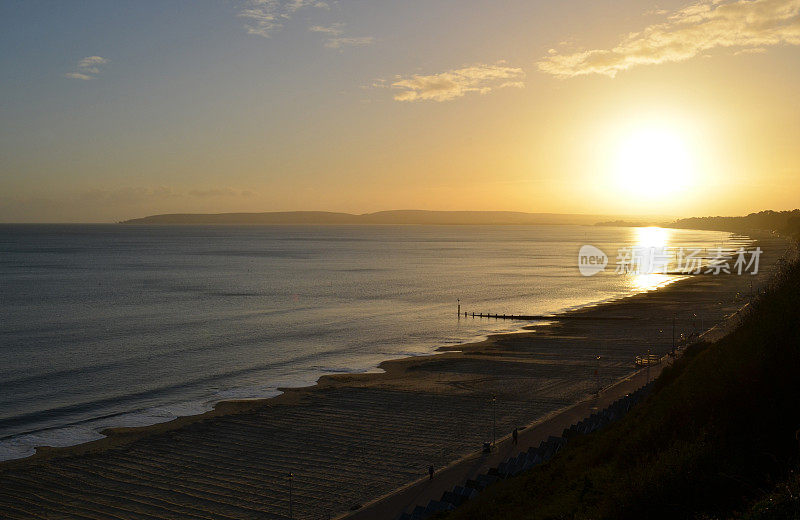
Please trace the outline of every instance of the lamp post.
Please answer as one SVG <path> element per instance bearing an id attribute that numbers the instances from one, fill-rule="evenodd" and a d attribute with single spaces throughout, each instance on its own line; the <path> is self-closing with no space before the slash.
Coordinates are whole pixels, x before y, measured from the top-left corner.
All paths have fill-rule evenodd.
<path id="1" fill-rule="evenodd" d="M 597 365 L 595 373 L 596 379 L 596 391 L 597 395 L 599 395 L 601 390 L 600 377 L 599 370 L 600 372 L 601 356 L 599 355 L 596 356 Z"/>
<path id="2" fill-rule="evenodd" d="M 496 441 L 496 396 L 492 396 L 493 412 L 493 432 L 492 430 L 493 436 L 492 445 L 494 448 Z"/>
<path id="3" fill-rule="evenodd" d="M 675 350 L 675 333 L 676 317 L 676 313 L 673 314 L 672 327 L 672 353 L 674 356 Z"/>
<path id="4" fill-rule="evenodd" d="M 288 475 L 289 483 L 289 518 L 293 520 L 293 473 L 290 472 Z"/>

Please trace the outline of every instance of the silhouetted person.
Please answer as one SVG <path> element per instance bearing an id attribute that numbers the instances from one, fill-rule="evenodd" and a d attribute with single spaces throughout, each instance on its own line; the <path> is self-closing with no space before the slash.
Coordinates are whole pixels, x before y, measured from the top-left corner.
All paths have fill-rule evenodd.
<path id="1" fill-rule="evenodd" d="M 429 479 L 432 480 L 433 480 L 434 474 L 434 466 L 432 465 L 430 465 L 428 469 L 429 475 Z"/>
<path id="2" fill-rule="evenodd" d="M 798 444 L 798 455 L 800 455 L 800 428 L 796 430 L 795 434 L 795 438 Z"/>
<path id="3" fill-rule="evenodd" d="M 512 433 L 512 440 L 514 445 L 517 445 L 518 441 L 518 430 L 519 429 L 515 428 Z"/>

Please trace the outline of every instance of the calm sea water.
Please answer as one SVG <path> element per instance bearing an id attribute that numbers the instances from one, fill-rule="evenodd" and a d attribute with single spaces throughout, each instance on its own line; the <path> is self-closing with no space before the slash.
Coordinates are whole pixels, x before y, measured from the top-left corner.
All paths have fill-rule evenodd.
<path id="1" fill-rule="evenodd" d="M 464 311 L 545 314 L 620 297 L 668 283 L 674 276 L 619 276 L 611 270 L 587 279 L 577 272 L 577 251 L 583 243 L 599 246 L 613 258 L 617 248 L 626 245 L 660 245 L 696 247 L 734 246 L 728 233 L 572 226 L 444 227 L 127 227 L 111 225 L 4 226 L 0 231 L 0 460 L 30 455 L 36 445 L 68 446 L 101 437 L 98 431 L 106 427 L 150 424 L 204 411 L 222 399 L 278 396 L 278 388 L 311 385 L 324 373 L 371 371 L 385 359 L 432 353 L 437 347 L 465 342 L 493 332 L 518 329 L 522 323 L 456 318 L 456 300 L 460 298 Z"/>

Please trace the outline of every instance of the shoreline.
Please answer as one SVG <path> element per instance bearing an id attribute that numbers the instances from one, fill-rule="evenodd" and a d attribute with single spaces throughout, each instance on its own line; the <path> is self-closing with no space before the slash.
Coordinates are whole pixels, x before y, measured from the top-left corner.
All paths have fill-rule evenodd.
<path id="1" fill-rule="evenodd" d="M 536 447 L 551 436 L 559 437 L 564 429 L 629 393 L 638 389 L 645 383 L 656 379 L 665 368 L 672 365 L 681 356 L 686 348 L 699 342 L 716 341 L 734 330 L 750 306 L 749 300 L 734 313 L 693 339 L 676 348 L 676 357 L 662 356 L 657 364 L 651 368 L 653 373 L 646 376 L 647 380 L 643 383 L 647 368 L 641 367 L 632 371 L 628 376 L 621 378 L 602 388 L 594 395 L 590 395 L 576 402 L 549 413 L 520 428 L 518 442 L 511 444 L 512 435 L 508 434 L 497 440 L 497 447 L 489 455 L 479 450 L 464 456 L 437 470 L 436 483 L 424 476 L 370 501 L 357 510 L 342 513 L 333 520 L 374 520 L 395 517 L 404 512 L 409 513 L 416 506 L 425 506 L 426 502 L 438 500 L 443 493 L 490 470 L 509 457 Z"/>
<path id="2" fill-rule="evenodd" d="M 571 310 L 545 324 L 532 324 L 517 332 L 491 335 L 480 342 L 440 347 L 440 354 L 401 358 L 380 363 L 383 373 L 325 375 L 314 386 L 291 389 L 272 399 L 219 402 L 213 411 L 145 427 L 111 429 L 107 438 L 67 448 L 42 448 L 34 456 L 0 463 L 0 509 L 7 509 L 9 518 L 36 518 L 51 511 L 69 516 L 77 507 L 90 518 L 102 518 L 106 509 L 118 517 L 193 518 L 285 518 L 287 507 L 286 476 L 290 470 L 294 475 L 296 518 L 338 517 L 412 485 L 426 473 L 429 464 L 443 469 L 472 454 L 491 436 L 493 397 L 497 397 L 497 439 L 503 439 L 515 427 L 540 422 L 585 401 L 597 389 L 636 374 L 632 359 L 650 349 L 660 356 L 670 351 L 669 326 L 675 313 L 679 315 L 677 332 L 687 335 L 698 330 L 689 316 L 702 317 L 705 331 L 725 322 L 745 304 L 748 283 L 764 284 L 789 244 L 780 239 L 766 238 L 760 243 L 768 260 L 757 276 L 693 276 L 655 290 L 636 294 L 610 302 Z"/>
<path id="3" fill-rule="evenodd" d="M 462 347 L 483 343 L 492 337 L 523 332 L 531 324 L 521 325 L 517 330 L 495 332 L 485 335 L 477 335 L 462 342 L 439 346 L 429 352 L 414 354 L 400 354 L 396 357 L 388 358 L 367 369 L 355 371 L 335 371 L 324 373 L 312 382 L 298 386 L 285 387 L 275 386 L 276 395 L 242 398 L 227 398 L 203 402 L 211 408 L 196 414 L 179 415 L 165 421 L 132 426 L 113 426 L 95 430 L 102 438 L 65 446 L 34 446 L 35 452 L 27 456 L 0 460 L 0 472 L 7 467 L 78 454 L 93 453 L 118 446 L 134 440 L 146 437 L 150 434 L 164 432 L 183 427 L 196 421 L 238 413 L 265 406 L 293 391 L 301 391 L 317 387 L 323 378 L 371 376 L 385 374 L 384 364 L 401 361 L 442 355 L 448 353 L 458 353 Z M 18 434 L 21 436 L 70 428 L 80 423 L 59 426 Z M 586 308 L 612 302 L 623 297 L 588 303 L 577 308 Z M 147 412 L 149 409 L 133 411 L 129 413 Z M 547 318 L 552 319 L 559 314 L 557 313 Z M 195 404 L 193 402 L 175 404 Z M 508 320 L 522 322 L 527 320 Z M 296 402 L 290 399 L 290 404 Z"/>
<path id="4" fill-rule="evenodd" d="M 32 454 L 0 461 L 0 472 L 7 468 L 59 458 L 100 452 L 127 444 L 154 434 L 169 432 L 200 421 L 249 411 L 273 404 L 296 404 L 299 398 L 287 397 L 289 393 L 313 389 L 321 386 L 325 378 L 344 378 L 349 381 L 351 377 L 381 376 L 389 372 L 385 367 L 393 363 L 412 362 L 416 359 L 462 353 L 508 335 L 523 334 L 537 327 L 546 326 L 560 320 L 577 319 L 593 319 L 571 315 L 577 312 L 614 304 L 619 301 L 661 290 L 691 277 L 668 273 L 672 276 L 681 276 L 667 281 L 655 288 L 569 307 L 531 319 L 507 321 L 519 321 L 519 328 L 509 331 L 495 332 L 470 338 L 463 342 L 439 346 L 428 352 L 414 355 L 406 354 L 387 359 L 364 371 L 323 373 L 313 382 L 307 385 L 287 387 L 275 387 L 276 396 L 233 399 L 212 400 L 205 403 L 210 409 L 194 414 L 180 415 L 165 421 L 133 426 L 114 426 L 93 430 L 103 438 L 62 446 L 35 446 Z M 20 434 L 20 436 L 70 428 L 76 425 L 66 425 Z M 463 317 L 457 319 L 480 319 L 495 320 L 508 318 Z"/>
<path id="5" fill-rule="evenodd" d="M 338 372 L 323 374 L 310 384 L 296 387 L 274 387 L 279 394 L 274 396 L 237 399 L 227 399 L 205 402 L 211 409 L 195 414 L 177 416 L 166 421 L 140 425 L 111 427 L 95 430 L 103 438 L 66 446 L 35 446 L 33 454 L 22 457 L 0 460 L 0 472 L 8 469 L 64 457 L 98 453 L 144 439 L 152 435 L 167 433 L 201 421 L 243 413 L 274 405 L 294 405 L 315 389 L 324 389 L 352 383 L 354 378 L 364 378 L 363 384 L 372 384 L 375 377 L 397 375 L 409 369 L 416 360 L 433 357 L 442 358 L 450 354 L 457 355 L 476 351 L 508 336 L 528 333 L 539 327 L 546 327 L 565 320 L 596 319 L 590 316 L 581 316 L 582 312 L 614 305 L 619 302 L 664 290 L 678 283 L 705 275 L 681 275 L 677 273 L 667 273 L 676 277 L 648 290 L 564 308 L 551 314 L 535 316 L 536 320 L 508 320 L 531 322 L 526 324 L 520 323 L 518 330 L 498 332 L 466 340 L 462 343 L 440 346 L 426 353 L 387 359 L 364 371 L 352 372 Z M 465 317 L 459 315 L 458 319 L 498 319 L 494 318 Z M 47 430 L 58 430 L 72 425 L 56 427 Z M 755 243 L 758 238 L 746 236 Z M 732 237 L 745 236 L 732 232 Z M 21 435 L 35 434 L 39 432 L 29 432 Z M 612 319 L 628 319 L 621 317 Z"/>
<path id="6" fill-rule="evenodd" d="M 97 408 L 85 414 L 59 416 L 61 409 L 48 410 L 48 405 L 41 400 L 31 403 L 36 408 L 30 408 L 24 400 L 12 402 L 14 414 L 2 422 L 10 425 L 0 442 L 2 446 L 0 465 L 10 461 L 27 459 L 36 456 L 37 451 L 65 449 L 101 440 L 109 432 L 119 429 L 145 428 L 191 416 L 204 416 L 221 403 L 270 399 L 285 392 L 285 386 L 292 388 L 316 385 L 320 377 L 339 372 L 335 362 L 326 366 L 323 361 L 321 366 L 311 367 L 292 380 L 269 374 L 263 379 L 268 385 L 222 387 L 220 391 L 199 386 L 193 387 L 191 396 L 174 399 L 168 394 L 159 395 L 140 408 L 129 409 L 143 404 L 135 399 L 119 407 Z M 467 334 L 452 334 L 456 341 L 414 341 L 410 346 L 426 352 L 413 353 L 397 345 L 378 356 L 363 356 L 367 362 L 362 364 L 356 355 L 352 356 L 360 370 L 343 368 L 342 372 L 352 373 L 380 371 L 379 362 L 420 355 L 431 355 L 442 350 L 436 346 L 467 345 L 485 340 L 488 334 L 520 332 L 529 324 L 518 321 L 513 327 L 481 326 Z M 625 291 L 617 290 L 593 295 L 598 299 L 557 309 L 557 305 L 541 307 L 554 312 L 540 316 L 546 321 L 565 316 L 574 310 L 606 303 L 630 296 L 635 289 Z M 92 394 L 81 395 L 78 404 L 94 405 Z M 674 283 L 680 273 L 667 273 L 673 275 L 665 283 Z M 440 334 L 444 329 L 440 326 L 433 330 Z M 358 334 L 362 338 L 369 338 L 369 334 Z M 119 399 L 123 400 L 128 396 L 116 395 Z M 450 313 L 441 313 L 445 320 Z M 115 378 L 115 374 L 109 374 L 109 379 Z M 440 335 L 438 339 L 451 338 Z M 728 235 L 735 241 L 735 235 Z M 25 419 L 16 422 L 21 416 Z"/>

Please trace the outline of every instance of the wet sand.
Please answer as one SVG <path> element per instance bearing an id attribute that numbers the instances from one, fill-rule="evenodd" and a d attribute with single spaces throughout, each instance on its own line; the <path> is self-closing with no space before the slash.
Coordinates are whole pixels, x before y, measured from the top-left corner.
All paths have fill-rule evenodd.
<path id="1" fill-rule="evenodd" d="M 110 431 L 108 438 L 72 448 L 40 450 L 34 457 L 0 464 L 0 518 L 162 519 L 167 518 L 243 519 L 289 518 L 289 476 L 292 472 L 293 518 L 312 519 L 333 518 L 424 477 L 430 464 L 440 468 L 470 454 L 492 439 L 494 411 L 498 438 L 585 399 L 599 389 L 632 374 L 635 355 L 668 353 L 672 345 L 672 318 L 676 315 L 676 337 L 707 329 L 723 321 L 746 303 L 751 281 L 756 289 L 766 282 L 770 267 L 786 247 L 783 240 L 764 238 L 761 274 L 754 276 L 697 275 L 652 292 L 568 313 L 524 332 L 500 335 L 435 356 L 383 362 L 384 374 L 326 376 L 314 387 L 290 390 L 271 400 L 220 403 L 212 412 L 151 427 Z"/>

